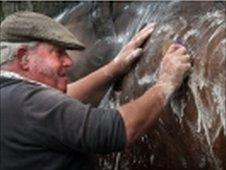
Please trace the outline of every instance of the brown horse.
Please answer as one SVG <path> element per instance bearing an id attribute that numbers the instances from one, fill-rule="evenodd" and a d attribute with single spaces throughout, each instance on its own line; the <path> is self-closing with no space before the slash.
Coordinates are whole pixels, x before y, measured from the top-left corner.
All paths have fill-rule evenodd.
<path id="1" fill-rule="evenodd" d="M 70 14 L 64 24 L 85 43 L 88 48 L 84 53 L 71 53 L 73 56 L 80 55 L 84 57 L 80 59 L 74 58 L 77 63 L 72 69 L 71 76 L 78 78 L 87 74 L 112 59 L 117 53 L 122 45 L 126 43 L 146 22 L 156 22 L 157 24 L 154 32 L 151 37 L 144 45 L 144 53 L 142 57 L 125 77 L 112 87 L 102 103 L 105 107 L 113 107 L 137 98 L 155 83 L 161 58 L 171 42 L 177 42 L 183 44 L 188 50 L 192 58 L 193 68 L 190 74 L 186 77 L 182 86 L 172 97 L 158 121 L 147 133 L 140 138 L 134 146 L 123 152 L 100 157 L 98 166 L 105 170 L 148 170 L 152 169 L 157 170 L 181 170 L 185 169 L 194 170 L 201 170 L 226 169 L 226 117 L 225 100 L 226 58 L 225 49 L 226 41 L 225 30 L 226 26 L 225 15 L 225 2 L 118 2 L 90 3 L 80 3 L 81 7 L 74 11 L 69 9 Z M 78 67 L 78 65 L 85 65 L 85 67 Z"/>

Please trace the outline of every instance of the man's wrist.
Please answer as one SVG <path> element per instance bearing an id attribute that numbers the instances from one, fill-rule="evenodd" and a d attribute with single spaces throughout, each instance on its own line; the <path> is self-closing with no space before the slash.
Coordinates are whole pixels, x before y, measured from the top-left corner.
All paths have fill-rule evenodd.
<path id="1" fill-rule="evenodd" d="M 163 92 L 164 101 L 166 101 L 163 103 L 167 103 L 170 97 L 174 92 L 176 88 L 174 87 L 176 86 L 171 83 L 167 82 L 156 82 L 155 86 L 156 86 L 160 87 L 162 92 Z"/>
<path id="2" fill-rule="evenodd" d="M 121 75 L 120 69 L 118 65 L 118 63 L 116 63 L 113 61 L 112 61 L 106 65 L 105 66 L 103 70 L 104 71 L 104 75 L 108 77 L 113 79 L 114 78 L 115 78 L 120 75 Z"/>

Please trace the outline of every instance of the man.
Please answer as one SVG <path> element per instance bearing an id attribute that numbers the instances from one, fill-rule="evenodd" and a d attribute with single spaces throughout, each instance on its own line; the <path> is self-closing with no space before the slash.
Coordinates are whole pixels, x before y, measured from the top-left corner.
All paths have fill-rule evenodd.
<path id="1" fill-rule="evenodd" d="M 185 48 L 180 45 L 176 44 L 171 45 L 167 51 L 162 61 L 157 83 L 139 98 L 116 109 L 104 109 L 96 108 L 81 103 L 80 101 L 87 103 L 99 92 L 103 90 L 117 77 L 125 73 L 136 58 L 140 56 L 142 52 L 141 45 L 150 35 L 153 30 L 153 25 L 148 25 L 143 29 L 126 45 L 122 49 L 115 59 L 108 64 L 84 78 L 67 86 L 67 80 L 66 73 L 72 62 L 65 49 L 81 50 L 85 47 L 74 36 L 61 25 L 50 18 L 44 15 L 31 12 L 19 12 L 7 17 L 1 24 L 1 74 L 0 78 L 1 106 L 0 128 L 1 134 L 1 170 L 41 170 L 54 170 L 58 169 L 67 170 L 72 170 L 94 169 L 91 155 L 98 153 L 108 153 L 122 150 L 131 144 L 146 130 L 153 124 L 158 117 L 161 110 L 165 105 L 173 92 L 179 87 L 183 80 L 183 75 L 191 67 L 187 53 Z"/>

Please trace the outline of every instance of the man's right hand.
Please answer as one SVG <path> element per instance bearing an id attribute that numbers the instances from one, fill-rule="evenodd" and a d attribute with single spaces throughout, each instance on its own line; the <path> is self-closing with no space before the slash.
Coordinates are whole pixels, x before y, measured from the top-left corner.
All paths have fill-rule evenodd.
<path id="1" fill-rule="evenodd" d="M 163 85 L 163 86 L 165 89 L 166 96 L 170 96 L 176 89 L 180 87 L 184 78 L 185 73 L 191 68 L 190 56 L 187 53 L 186 49 L 182 45 L 176 44 L 172 44 L 168 49 L 165 54 L 160 65 L 160 69 L 158 79 L 156 84 L 158 84 Z"/>

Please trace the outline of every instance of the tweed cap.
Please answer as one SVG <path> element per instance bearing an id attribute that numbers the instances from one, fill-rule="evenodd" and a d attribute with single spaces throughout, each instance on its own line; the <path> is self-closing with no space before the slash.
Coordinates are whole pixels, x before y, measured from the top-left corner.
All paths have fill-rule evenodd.
<path id="1" fill-rule="evenodd" d="M 0 37 L 1 42 L 23 42 L 38 41 L 42 41 L 49 42 L 54 44 L 66 48 L 64 49 L 77 50 L 81 50 L 85 48 L 83 44 L 77 40 L 75 36 L 61 24 L 55 21 L 51 18 L 45 15 L 33 12 L 25 11 L 21 12 L 17 12 L 7 17 L 6 18 L 1 24 L 1 32 Z"/>

